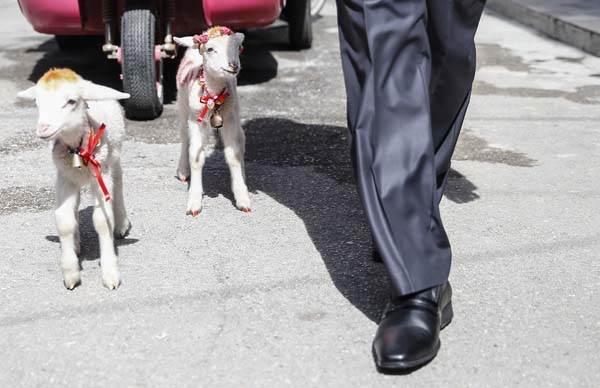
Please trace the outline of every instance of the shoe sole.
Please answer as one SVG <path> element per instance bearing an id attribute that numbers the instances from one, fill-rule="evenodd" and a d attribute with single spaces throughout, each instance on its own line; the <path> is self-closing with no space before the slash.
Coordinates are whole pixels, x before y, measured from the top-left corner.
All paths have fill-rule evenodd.
<path id="1" fill-rule="evenodd" d="M 426 364 L 435 358 L 441 346 L 441 341 L 438 341 L 432 352 L 421 358 L 414 360 L 405 361 L 383 362 L 379 361 L 375 355 L 374 349 L 372 350 L 377 370 L 383 373 L 395 373 L 412 371 Z M 453 318 L 453 310 L 451 302 L 442 309 L 440 330 L 442 330 L 450 324 Z"/>

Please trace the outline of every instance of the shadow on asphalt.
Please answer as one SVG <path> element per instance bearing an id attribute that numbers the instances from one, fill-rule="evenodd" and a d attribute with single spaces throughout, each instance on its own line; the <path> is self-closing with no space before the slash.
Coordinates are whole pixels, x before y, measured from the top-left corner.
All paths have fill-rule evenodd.
<path id="1" fill-rule="evenodd" d="M 372 260 L 371 235 L 361 210 L 361 205 L 355 190 L 346 128 L 338 126 L 304 124 L 285 119 L 271 118 L 262 118 L 249 121 L 244 125 L 247 135 L 246 161 L 280 167 L 311 167 L 316 172 L 349 186 L 341 189 L 323 186 L 323 179 L 306 179 L 300 182 L 276 181 L 259 177 L 253 174 L 250 167 L 248 173 L 248 183 L 251 189 L 261 191 L 296 213 L 303 221 L 313 244 L 319 252 L 336 287 L 350 302 L 370 319 L 377 322 L 386 303 L 389 286 L 384 266 Z M 458 203 L 466 203 L 480 198 L 475 192 L 476 186 L 460 173 L 452 170 L 448 181 L 447 192 L 448 199 Z M 349 212 L 353 215 L 349 217 L 344 212 Z"/>
<path id="2" fill-rule="evenodd" d="M 80 262 L 97 260 L 100 256 L 99 243 L 98 237 L 93 224 L 93 206 L 89 206 L 84 209 L 79 210 L 79 217 L 80 245 L 81 251 L 79 257 Z M 126 238 L 122 239 L 115 239 L 115 248 L 118 255 L 118 246 L 125 246 L 137 243 L 140 240 L 133 238 Z M 55 243 L 60 243 L 59 237 L 55 235 L 49 235 L 45 237 L 47 241 Z"/>
<path id="3" fill-rule="evenodd" d="M 265 163 L 281 167 L 290 167 L 309 166 L 314 168 L 316 172 L 323 173 L 341 183 L 354 183 L 353 171 L 350 156 L 348 135 L 346 127 L 314 124 L 304 124 L 281 118 L 259 118 L 247 122 L 244 126 L 247 134 L 246 161 Z M 459 204 L 471 202 L 480 198 L 476 192 L 477 186 L 465 176 L 452 168 L 449 173 L 445 195 L 448 200 Z"/>
<path id="4" fill-rule="evenodd" d="M 451 201 L 460 204 L 471 202 L 479 199 L 481 197 L 476 193 L 477 186 L 462 174 L 451 167 L 447 180 L 447 185 L 444 192 L 445 197 Z"/>
<path id="5" fill-rule="evenodd" d="M 32 82 L 37 82 L 40 77 L 47 71 L 52 68 L 59 68 L 66 67 L 72 69 L 84 78 L 93 82 L 121 90 L 120 67 L 116 61 L 107 59 L 102 53 L 100 47 L 93 44 L 88 47 L 75 51 L 60 51 L 54 39 L 49 39 L 36 48 L 29 49 L 28 52 L 43 52 L 43 56 L 36 62 L 28 78 Z"/>
<path id="6" fill-rule="evenodd" d="M 347 129 L 337 126 L 304 124 L 285 119 L 261 118 L 249 121 L 244 125 L 247 135 L 246 162 L 286 168 L 295 167 L 307 167 L 334 180 L 330 185 L 323 185 L 323 179 L 304 179 L 298 182 L 267 179 L 252 173 L 250 164 L 248 170 L 248 183 L 251 189 L 263 192 L 284 206 L 295 212 L 305 225 L 308 234 L 319 253 L 335 286 L 344 297 L 371 320 L 377 322 L 387 300 L 388 282 L 384 267 L 371 259 L 371 237 L 363 217 L 360 203 L 353 186 L 353 175 L 348 148 Z M 338 188 L 336 182 L 347 187 Z"/>

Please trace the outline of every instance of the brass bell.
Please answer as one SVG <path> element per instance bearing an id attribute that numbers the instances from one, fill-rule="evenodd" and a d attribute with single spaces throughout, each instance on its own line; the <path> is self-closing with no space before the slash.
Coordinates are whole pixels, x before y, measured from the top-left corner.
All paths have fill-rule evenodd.
<path id="1" fill-rule="evenodd" d="M 81 168 L 82 166 L 82 162 L 81 158 L 79 154 L 74 153 L 72 159 L 72 167 L 75 168 Z"/>
<path id="2" fill-rule="evenodd" d="M 212 115 L 210 119 L 210 123 L 213 128 L 221 128 L 223 125 L 223 118 L 219 112 L 217 111 L 215 111 Z"/>

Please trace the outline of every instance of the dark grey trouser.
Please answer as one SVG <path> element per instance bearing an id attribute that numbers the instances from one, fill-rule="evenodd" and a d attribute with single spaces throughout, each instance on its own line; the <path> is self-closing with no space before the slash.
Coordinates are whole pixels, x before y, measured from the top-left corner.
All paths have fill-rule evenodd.
<path id="1" fill-rule="evenodd" d="M 448 278 L 451 261 L 450 245 L 440 217 L 439 207 L 450 166 L 451 159 L 468 104 L 475 71 L 475 54 L 474 35 L 485 4 L 485 0 L 337 0 L 342 61 L 348 100 L 347 104 L 348 124 L 352 137 L 352 154 L 359 191 L 377 247 L 388 270 L 394 290 L 399 295 L 416 292 L 445 282 Z"/>

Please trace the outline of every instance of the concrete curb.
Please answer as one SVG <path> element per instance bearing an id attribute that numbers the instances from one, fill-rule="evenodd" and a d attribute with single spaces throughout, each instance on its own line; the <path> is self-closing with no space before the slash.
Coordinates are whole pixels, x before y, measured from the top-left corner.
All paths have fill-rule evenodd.
<path id="1" fill-rule="evenodd" d="M 516 21 L 533 28 L 553 38 L 581 49 L 593 55 L 600 56 L 600 20 L 595 29 L 578 23 L 577 20 L 571 20 L 565 15 L 553 11 L 553 9 L 536 6 L 522 0 L 488 0 L 487 5 L 488 9 L 508 18 Z"/>

